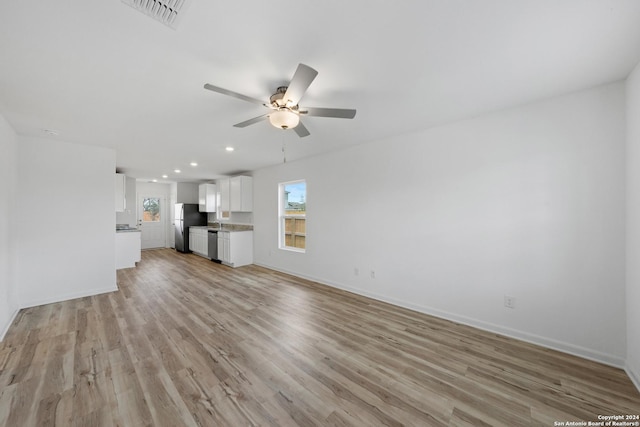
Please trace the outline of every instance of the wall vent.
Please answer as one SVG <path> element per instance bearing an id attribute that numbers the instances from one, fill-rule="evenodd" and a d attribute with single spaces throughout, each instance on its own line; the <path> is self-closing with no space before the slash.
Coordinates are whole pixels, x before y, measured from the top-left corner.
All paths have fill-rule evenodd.
<path id="1" fill-rule="evenodd" d="M 134 8 L 160 22 L 176 30 L 176 26 L 180 18 L 186 9 L 186 6 L 189 0 L 122 0 L 122 2 Z"/>

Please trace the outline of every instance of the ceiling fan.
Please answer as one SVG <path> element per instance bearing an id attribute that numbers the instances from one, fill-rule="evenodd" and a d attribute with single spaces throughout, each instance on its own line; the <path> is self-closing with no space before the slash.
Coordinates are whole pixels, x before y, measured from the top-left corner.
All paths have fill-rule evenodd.
<path id="1" fill-rule="evenodd" d="M 288 86 L 278 87 L 275 93 L 270 98 L 268 103 L 251 97 L 209 84 L 205 84 L 204 88 L 209 90 L 264 106 L 272 110 L 268 113 L 236 124 L 233 126 L 242 128 L 267 119 L 274 126 L 281 129 L 293 129 L 299 137 L 305 137 L 311 134 L 299 119 L 301 115 L 321 117 L 341 118 L 350 119 L 355 118 L 356 109 L 319 108 L 315 107 L 300 107 L 298 103 L 319 72 L 300 62 Z"/>

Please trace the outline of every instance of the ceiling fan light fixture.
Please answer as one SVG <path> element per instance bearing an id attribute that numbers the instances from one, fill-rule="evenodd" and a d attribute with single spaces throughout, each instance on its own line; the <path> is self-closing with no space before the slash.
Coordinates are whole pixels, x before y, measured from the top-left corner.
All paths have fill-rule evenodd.
<path id="1" fill-rule="evenodd" d="M 269 116 L 269 120 L 272 125 L 277 128 L 282 129 L 293 129 L 298 125 L 300 120 L 298 114 L 297 114 L 286 108 L 282 108 L 272 112 Z"/>

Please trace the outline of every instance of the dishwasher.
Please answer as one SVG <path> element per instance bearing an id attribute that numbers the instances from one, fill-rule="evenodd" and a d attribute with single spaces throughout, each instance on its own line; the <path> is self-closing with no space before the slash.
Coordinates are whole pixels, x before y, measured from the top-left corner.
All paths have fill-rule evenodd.
<path id="1" fill-rule="evenodd" d="M 215 262 L 219 263 L 221 262 L 218 257 L 218 231 L 209 229 L 208 232 L 208 258 Z"/>

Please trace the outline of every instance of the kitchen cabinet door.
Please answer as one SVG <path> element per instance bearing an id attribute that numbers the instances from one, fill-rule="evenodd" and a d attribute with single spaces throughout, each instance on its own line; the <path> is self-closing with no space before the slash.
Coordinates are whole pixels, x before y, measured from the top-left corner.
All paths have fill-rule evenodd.
<path id="1" fill-rule="evenodd" d="M 229 248 L 229 262 L 234 267 L 238 267 L 251 264 L 253 263 L 253 231 L 242 231 L 238 232 L 230 233 Z"/>
<path id="2" fill-rule="evenodd" d="M 217 219 L 228 219 L 230 216 L 230 179 L 224 178 L 216 181 L 218 194 L 218 202 Z"/>
<path id="3" fill-rule="evenodd" d="M 216 212 L 216 184 L 199 184 L 199 212 Z"/>
<path id="4" fill-rule="evenodd" d="M 195 252 L 196 238 L 197 240 L 196 233 L 192 230 L 190 230 L 189 233 L 189 250 L 193 252 Z"/>
<path id="5" fill-rule="evenodd" d="M 239 231 L 237 232 L 218 232 L 218 257 L 223 264 L 233 267 L 239 267 L 253 263 L 253 248 L 252 231 Z"/>
<path id="6" fill-rule="evenodd" d="M 116 269 L 130 268 L 135 267 L 137 262 L 140 262 L 141 258 L 141 232 L 116 232 L 116 244 L 115 249 Z"/>
<path id="7" fill-rule="evenodd" d="M 208 257 L 208 240 L 207 231 L 203 229 L 199 236 L 199 250 L 201 255 L 205 257 Z"/>
<path id="8" fill-rule="evenodd" d="M 219 260 L 226 264 L 231 264 L 230 249 L 230 232 L 224 232 L 218 231 L 218 256 Z"/>
<path id="9" fill-rule="evenodd" d="M 233 212 L 252 212 L 252 177 L 246 176 L 238 176 L 230 178 L 230 210 Z"/>
<path id="10" fill-rule="evenodd" d="M 191 228 L 189 234 L 189 249 L 193 252 L 204 257 L 208 257 L 208 238 L 206 229 Z"/>

